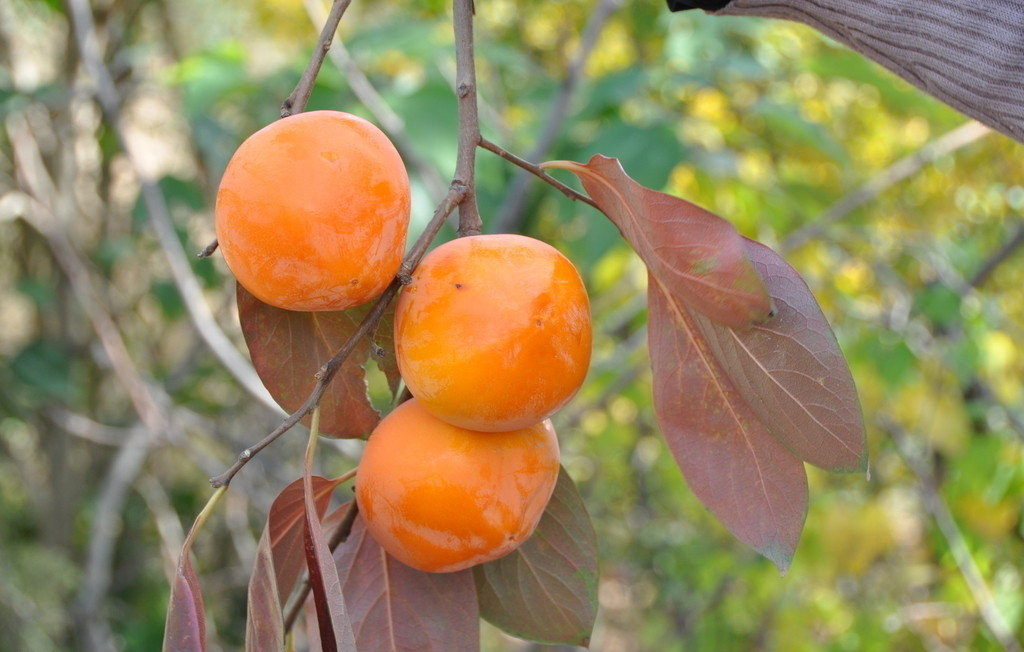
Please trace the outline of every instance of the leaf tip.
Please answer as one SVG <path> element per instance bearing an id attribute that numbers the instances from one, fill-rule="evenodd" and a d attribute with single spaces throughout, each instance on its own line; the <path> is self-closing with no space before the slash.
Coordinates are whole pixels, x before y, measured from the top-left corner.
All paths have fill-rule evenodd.
<path id="1" fill-rule="evenodd" d="M 770 561 L 778 568 L 781 576 L 785 576 L 790 568 L 793 559 L 794 551 L 789 549 L 780 542 L 769 542 L 767 545 L 756 548 L 757 552 Z"/>
<path id="2" fill-rule="evenodd" d="M 860 454 L 855 464 L 848 468 L 837 470 L 841 473 L 861 473 L 865 474 L 867 480 L 870 480 L 870 473 L 868 453 L 866 447 L 861 449 Z"/>

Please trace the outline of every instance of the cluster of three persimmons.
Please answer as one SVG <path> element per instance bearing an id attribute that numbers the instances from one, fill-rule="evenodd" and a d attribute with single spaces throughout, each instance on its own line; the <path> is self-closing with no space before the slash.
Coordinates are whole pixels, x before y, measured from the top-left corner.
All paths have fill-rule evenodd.
<path id="1" fill-rule="evenodd" d="M 395 558 L 417 569 L 436 572 L 454 571 L 503 556 L 518 547 L 535 529 L 553 491 L 559 470 L 559 447 L 549 416 L 570 399 L 585 378 L 591 351 L 590 311 L 586 290 L 574 265 L 548 243 L 517 235 L 480 235 L 460 238 L 439 246 L 425 257 L 399 295 L 395 317 L 395 347 L 401 376 L 413 396 L 384 418 L 370 436 L 357 472 L 356 493 L 360 512 L 376 541 Z M 343 310 L 369 301 L 384 292 L 402 262 L 410 211 L 410 182 L 399 154 L 383 133 L 363 119 L 336 111 L 315 111 L 282 119 L 255 133 L 242 144 L 226 168 L 216 200 L 217 237 L 229 268 L 248 291 L 267 304 L 297 311 Z"/>

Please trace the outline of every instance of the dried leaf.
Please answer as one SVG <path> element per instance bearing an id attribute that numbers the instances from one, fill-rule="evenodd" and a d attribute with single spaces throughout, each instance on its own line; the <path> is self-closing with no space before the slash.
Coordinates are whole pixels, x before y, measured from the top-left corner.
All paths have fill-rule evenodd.
<path id="1" fill-rule="evenodd" d="M 316 384 L 315 374 L 346 342 L 370 309 L 368 305 L 338 312 L 301 312 L 285 310 L 268 305 L 258 300 L 241 286 L 237 284 L 237 303 L 242 331 L 256 371 L 271 394 L 285 410 L 291 412 L 299 408 L 310 395 Z M 380 419 L 367 394 L 366 375 L 363 367 L 371 351 L 366 338 L 359 342 L 338 371 L 321 401 L 321 434 L 336 437 L 361 437 L 369 434 Z M 396 382 L 394 372 L 389 370 L 387 361 L 395 359 L 389 324 L 391 311 L 378 330 L 376 341 L 383 351 L 382 364 L 394 388 Z M 303 422 L 309 424 L 308 415 Z"/>
<path id="2" fill-rule="evenodd" d="M 776 307 L 776 315 L 769 321 L 741 332 L 725 328 L 699 315 L 694 315 L 694 319 L 726 375 L 764 424 L 797 457 L 830 471 L 864 471 L 867 463 L 864 424 L 854 381 L 834 335 L 816 300 L 799 274 L 775 252 L 760 243 L 746 240 L 747 253 L 766 284 Z"/>
<path id="3" fill-rule="evenodd" d="M 655 412 L 666 441 L 691 489 L 701 502 L 739 539 L 776 564 L 783 573 L 788 569 L 802 530 L 807 510 L 807 479 L 803 463 L 771 435 L 723 371 L 691 315 L 678 299 L 671 296 L 652 275 L 649 279 L 649 341 L 654 383 Z"/>
<path id="4" fill-rule="evenodd" d="M 479 649 L 479 615 L 472 575 L 469 569 L 452 573 L 428 573 L 406 566 L 389 555 L 373 540 L 361 518 L 357 516 L 348 539 L 335 550 L 334 554 L 358 648 L 362 652 L 379 650 L 468 651 Z M 338 521 L 348 506 L 344 505 L 325 520 L 325 529 L 329 521 Z"/>
<path id="5" fill-rule="evenodd" d="M 649 189 L 635 182 L 623 170 L 618 160 L 595 154 L 586 165 L 569 161 L 546 162 L 542 167 L 565 169 L 576 174 L 591 197 L 621 232 L 669 294 L 684 302 L 689 307 L 726 326 L 742 329 L 769 317 L 772 307 L 767 290 L 746 256 L 743 240 L 731 224 L 710 212 L 685 200 Z"/>
<path id="6" fill-rule="evenodd" d="M 482 617 L 514 636 L 541 642 L 588 646 L 597 611 L 598 556 L 596 535 L 582 499 L 569 475 L 562 468 L 553 495 L 535 532 L 521 547 L 502 558 L 473 568 Z"/>
<path id="7" fill-rule="evenodd" d="M 283 645 L 284 635 L 282 610 L 301 572 L 305 569 L 304 536 L 305 505 L 302 478 L 292 482 L 276 497 L 269 510 L 267 522 L 258 545 L 256 559 L 248 587 L 246 645 L 247 650 L 279 649 Z M 339 481 L 313 476 L 312 483 L 317 513 L 322 516 Z"/>

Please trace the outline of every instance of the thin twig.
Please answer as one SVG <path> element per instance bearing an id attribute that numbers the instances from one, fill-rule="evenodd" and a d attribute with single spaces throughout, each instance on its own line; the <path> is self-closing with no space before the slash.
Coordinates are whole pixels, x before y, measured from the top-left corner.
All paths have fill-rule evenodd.
<path id="1" fill-rule="evenodd" d="M 909 178 L 939 158 L 968 145 L 993 132 L 991 129 L 975 121 L 970 121 L 930 142 L 914 153 L 901 159 L 883 170 L 865 184 L 833 204 L 822 213 L 788 235 L 779 246 L 780 253 L 789 253 L 824 233 L 830 227 L 848 216 L 856 209 L 873 200 L 890 187 Z"/>
<path id="2" fill-rule="evenodd" d="M 440 202 L 447 190 L 444 179 L 434 166 L 417 152 L 407 131 L 403 119 L 395 113 L 371 82 L 348 51 L 344 44 L 340 41 L 333 44 L 328 55 L 334 65 L 344 76 L 351 90 L 356 97 L 366 108 L 380 127 L 388 136 L 407 165 L 415 171 L 425 185 L 432 202 Z M 310 19 L 316 24 L 320 24 L 324 19 L 323 3 L 319 0 L 305 0 L 305 6 Z"/>
<path id="3" fill-rule="evenodd" d="M 219 245 L 219 241 L 215 238 L 211 243 L 207 245 L 204 249 L 197 253 L 197 258 L 207 258 L 211 256 L 217 249 Z"/>
<path id="4" fill-rule="evenodd" d="M 376 301 L 370 311 L 339 351 L 318 371 L 316 384 L 306 401 L 266 437 L 243 451 L 232 466 L 220 475 L 209 479 L 214 488 L 229 484 L 237 472 L 262 450 L 295 425 L 318 405 L 334 375 L 361 340 L 374 332 L 381 317 L 400 287 L 408 278 L 451 213 L 464 195 L 465 188 L 453 182 L 446 197 L 437 208 L 431 221 L 407 255 L 396 278 Z"/>
<path id="5" fill-rule="evenodd" d="M 203 340 L 232 376 L 253 396 L 277 414 L 283 412 L 263 385 L 252 366 L 241 355 L 217 323 L 203 297 L 201 289 L 188 261 L 188 257 L 175 231 L 164 195 L 155 181 L 142 171 L 135 147 L 126 138 L 121 119 L 121 100 L 110 73 L 102 58 L 91 10 L 86 0 L 67 0 L 77 47 L 84 64 L 96 84 L 95 95 L 108 122 L 139 183 L 146 211 L 169 265 L 173 280 L 182 298 L 193 325 Z"/>
<path id="6" fill-rule="evenodd" d="M 589 197 L 575 190 L 547 173 L 537 165 L 530 162 L 511 153 L 483 137 L 479 141 L 479 146 L 518 166 L 536 176 L 561 192 L 570 199 L 580 201 L 588 204 L 596 209 L 600 210 L 597 204 Z"/>
<path id="7" fill-rule="evenodd" d="M 894 423 L 883 421 L 878 425 L 894 439 L 897 452 L 915 475 L 924 505 L 934 519 L 967 586 L 978 607 L 980 616 L 998 643 L 1009 652 L 1021 652 L 1021 646 L 996 605 L 993 597 L 948 506 L 939 493 L 934 474 L 921 457 L 912 453 L 908 435 L 901 427 Z"/>
<path id="8" fill-rule="evenodd" d="M 328 546 L 332 553 L 343 543 L 348 539 L 358 511 L 358 504 L 354 497 L 338 525 L 329 538 Z M 312 587 L 307 576 L 303 585 L 296 594 L 294 600 L 283 621 L 285 634 L 290 632 L 296 620 L 304 605 Z"/>
<path id="9" fill-rule="evenodd" d="M 570 62 L 559 92 L 551 106 L 542 132 L 531 151 L 527 155 L 528 160 L 543 160 L 561 132 L 573 97 L 582 79 L 585 66 L 603 28 L 607 21 L 620 4 L 620 0 L 601 0 L 589 17 L 578 48 Z M 523 221 L 523 208 L 529 188 L 530 177 L 524 172 L 515 176 L 499 208 L 495 222 L 495 232 L 516 232 Z"/>
<path id="10" fill-rule="evenodd" d="M 454 0 L 453 21 L 456 52 L 456 94 L 458 102 L 459 135 L 456 167 L 454 179 L 466 189 L 459 206 L 459 235 L 463 236 L 479 234 L 482 230 L 482 222 L 476 200 L 475 175 L 475 159 L 476 149 L 481 139 L 478 114 L 473 35 L 473 23 L 474 5 L 473 0 Z"/>
<path id="11" fill-rule="evenodd" d="M 324 59 L 330 49 L 332 40 L 344 13 L 350 4 L 352 0 L 334 0 L 328 17 L 322 29 L 316 46 L 309 62 L 293 92 L 285 99 L 282 105 L 280 114 L 282 118 L 304 111 L 307 104 Z"/>

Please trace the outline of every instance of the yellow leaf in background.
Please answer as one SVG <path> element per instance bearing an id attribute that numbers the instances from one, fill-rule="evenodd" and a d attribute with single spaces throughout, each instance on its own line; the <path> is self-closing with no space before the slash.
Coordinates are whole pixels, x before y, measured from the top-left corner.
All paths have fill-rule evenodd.
<path id="1" fill-rule="evenodd" d="M 700 189 L 697 177 L 691 164 L 685 163 L 678 163 L 671 172 L 665 192 L 695 202 L 700 195 Z"/>
<path id="2" fill-rule="evenodd" d="M 946 455 L 954 456 L 962 452 L 968 441 L 970 426 L 968 416 L 953 383 L 942 383 L 941 387 L 923 382 L 903 386 L 890 404 L 893 417 L 910 432 L 917 436 L 925 437 L 935 449 Z"/>
<path id="3" fill-rule="evenodd" d="M 775 172 L 770 158 L 765 151 L 751 150 L 740 154 L 737 164 L 737 171 L 742 181 L 753 186 L 766 186 L 775 181 Z"/>
<path id="4" fill-rule="evenodd" d="M 834 281 L 836 288 L 847 294 L 854 295 L 860 295 L 869 285 L 874 283 L 874 276 L 870 268 L 864 261 L 856 259 L 849 259 L 841 265 L 835 274 Z"/>
<path id="5" fill-rule="evenodd" d="M 893 538 L 885 510 L 879 503 L 873 502 L 859 506 L 840 504 L 830 506 L 823 516 L 821 525 L 822 541 L 829 558 L 833 560 L 837 571 L 855 576 L 863 574 L 877 558 L 883 555 L 892 546 Z"/>
<path id="6" fill-rule="evenodd" d="M 696 93 L 691 103 L 690 112 L 691 116 L 703 119 L 712 122 L 717 122 L 725 118 L 728 108 L 727 100 L 724 94 L 716 88 L 704 88 Z"/>
<path id="7" fill-rule="evenodd" d="M 598 77 L 622 70 L 633 64 L 637 58 L 632 35 L 620 21 L 611 21 L 604 29 L 597 44 L 587 62 L 586 67 L 587 76 Z"/>
<path id="8" fill-rule="evenodd" d="M 1013 365 L 1017 358 L 1016 346 L 1010 336 L 1000 331 L 992 331 L 986 334 L 982 342 L 982 351 L 986 368 L 991 372 L 998 373 Z"/>
<path id="9" fill-rule="evenodd" d="M 970 530 L 990 541 L 996 541 L 1010 534 L 1021 517 L 1021 507 L 1019 502 L 1008 499 L 992 502 L 985 500 L 980 494 L 972 493 L 963 497 L 957 502 L 958 510 L 958 516 L 963 519 Z"/>

